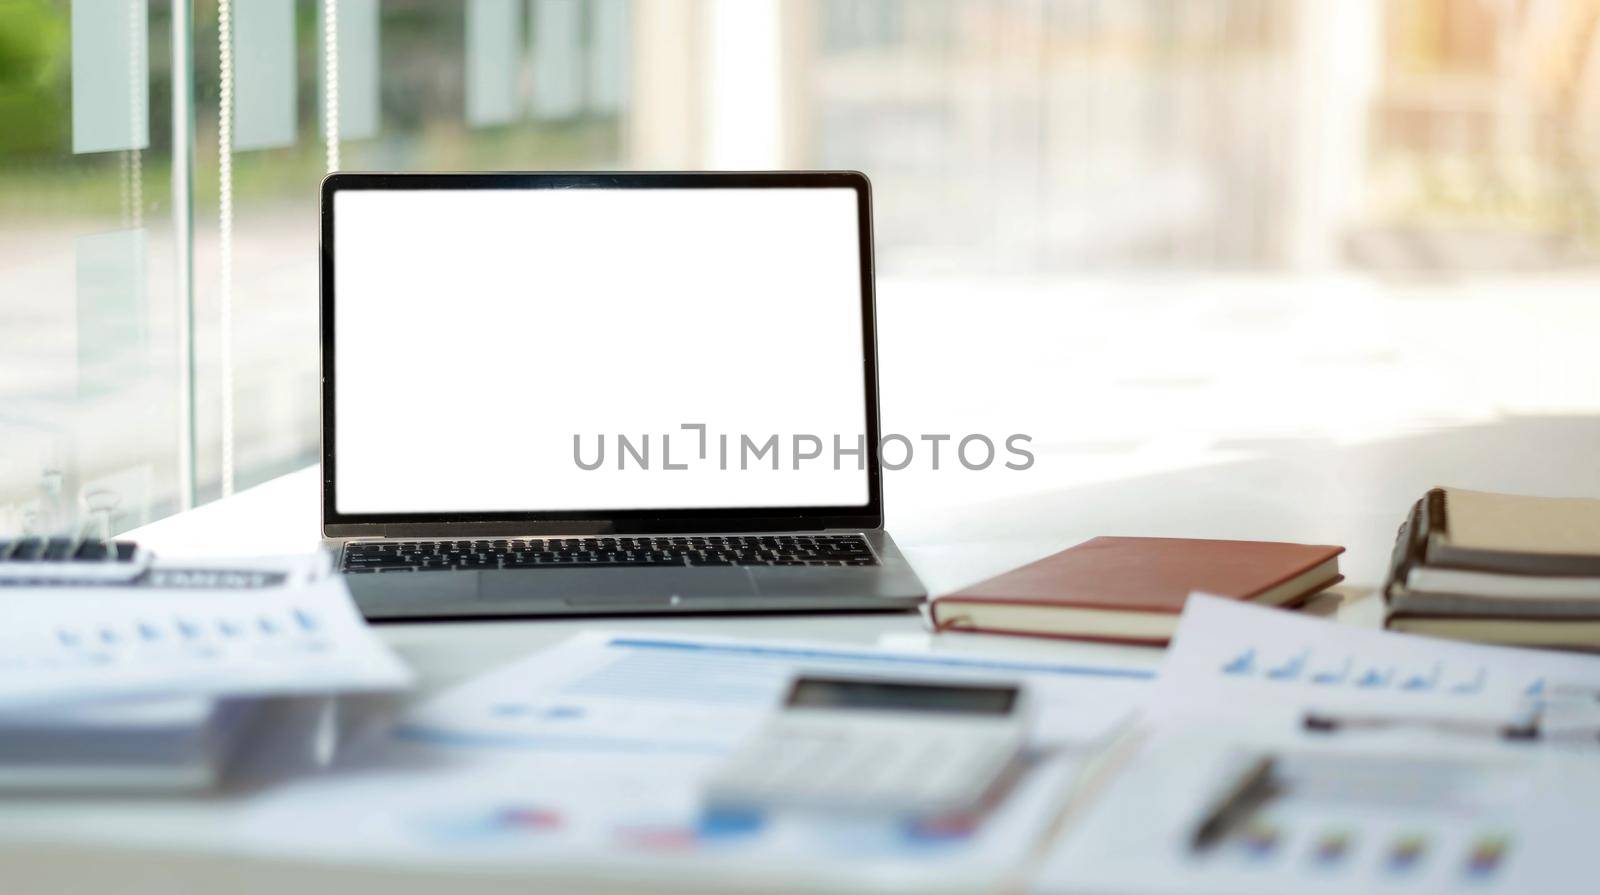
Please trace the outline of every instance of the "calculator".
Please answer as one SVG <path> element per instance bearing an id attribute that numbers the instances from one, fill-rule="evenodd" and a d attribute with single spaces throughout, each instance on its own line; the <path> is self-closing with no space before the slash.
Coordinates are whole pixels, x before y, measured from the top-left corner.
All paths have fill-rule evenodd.
<path id="1" fill-rule="evenodd" d="M 23 536 L 12 540 L 0 539 L 0 586 L 33 586 L 54 585 L 73 586 L 130 584 L 145 574 L 151 563 L 151 553 L 130 541 L 112 541 L 93 538 Z"/>
<path id="2" fill-rule="evenodd" d="M 814 809 L 924 817 L 948 816 L 976 809 L 1013 771 L 1026 744 L 1028 726 L 1022 688 L 1016 684 L 902 680 L 842 676 L 800 675 L 790 685 L 781 708 L 707 782 L 704 801 L 712 808 L 751 810 L 775 808 Z"/>

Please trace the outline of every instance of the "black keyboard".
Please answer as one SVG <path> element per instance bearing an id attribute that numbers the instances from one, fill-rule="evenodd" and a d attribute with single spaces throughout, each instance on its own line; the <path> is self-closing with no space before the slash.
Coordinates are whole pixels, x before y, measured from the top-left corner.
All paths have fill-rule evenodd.
<path id="1" fill-rule="evenodd" d="M 430 540 L 347 543 L 341 561 L 341 570 L 351 573 L 401 572 L 470 569 L 526 569 L 587 567 L 710 566 L 873 566 L 878 561 L 861 535 L 754 535 L 698 537 L 602 537 L 480 540 Z"/>

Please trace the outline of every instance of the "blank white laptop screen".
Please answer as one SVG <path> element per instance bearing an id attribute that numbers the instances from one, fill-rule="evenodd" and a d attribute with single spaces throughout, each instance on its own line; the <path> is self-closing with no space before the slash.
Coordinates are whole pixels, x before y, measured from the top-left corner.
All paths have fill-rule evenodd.
<path id="1" fill-rule="evenodd" d="M 868 476 L 856 454 L 833 452 L 865 443 L 866 407 L 857 196 L 848 188 L 711 188 L 701 189 L 345 190 L 334 193 L 334 440 L 337 513 L 380 514 L 854 506 L 868 504 Z M 741 451 L 744 436 L 759 450 L 777 435 L 777 452 Z M 821 439 L 822 456 L 795 462 L 816 445 L 796 435 Z M 635 455 L 648 443 L 646 463 Z"/>

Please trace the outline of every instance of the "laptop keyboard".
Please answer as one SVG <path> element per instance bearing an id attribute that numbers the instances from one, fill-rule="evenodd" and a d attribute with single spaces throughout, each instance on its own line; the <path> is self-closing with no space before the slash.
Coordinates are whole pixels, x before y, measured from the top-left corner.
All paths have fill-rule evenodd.
<path id="1" fill-rule="evenodd" d="M 589 567 L 708 566 L 873 566 L 878 561 L 861 535 L 773 535 L 767 536 L 657 537 L 596 537 L 578 538 L 356 542 L 345 546 L 341 567 L 348 573 L 404 572 L 467 569 L 528 569 Z"/>

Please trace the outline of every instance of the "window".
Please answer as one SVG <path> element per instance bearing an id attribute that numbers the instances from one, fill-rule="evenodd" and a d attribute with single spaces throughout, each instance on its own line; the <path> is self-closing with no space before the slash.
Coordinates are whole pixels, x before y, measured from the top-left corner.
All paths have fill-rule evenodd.
<path id="1" fill-rule="evenodd" d="M 625 167 L 633 34 L 629 0 L 478 0 L 445 4 L 413 0 L 9 0 L 0 6 L 0 345 L 0 532 L 120 531 L 315 461 L 318 429 L 317 183 L 329 169 L 389 170 Z M 186 141 L 181 155 L 172 153 L 174 133 Z"/>
<path id="2" fill-rule="evenodd" d="M 318 432 L 317 183 L 328 170 L 855 168 L 873 177 L 884 334 L 912 330 L 930 341 L 972 334 L 946 325 L 976 290 L 1022 367 L 992 375 L 1072 384 L 1005 404 L 963 394 L 955 373 L 885 342 L 885 425 L 910 431 L 1048 431 L 1069 417 L 1081 432 L 1060 435 L 1075 469 L 1177 440 L 1218 450 L 1270 438 L 1368 437 L 1436 423 L 1600 411 L 1600 370 L 1587 347 L 1599 322 L 1592 272 L 1600 252 L 1600 3 L 1589 0 L 471 0 L 0 0 L 0 531 L 122 530 L 316 461 Z M 1331 401 L 1303 417 L 1282 410 L 1295 387 Z M 1062 332 L 1098 335 L 1063 354 Z M 1007 314 L 1050 324 L 1015 327 Z"/>
<path id="3" fill-rule="evenodd" d="M 170 7 L 141 0 L 0 2 L 0 363 L 0 531 L 56 531 L 83 524 L 118 531 L 173 510 L 177 505 L 182 290 L 171 263 L 176 238 L 170 204 L 172 90 Z"/>

